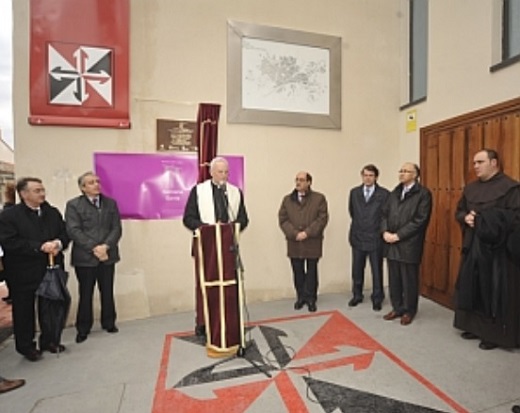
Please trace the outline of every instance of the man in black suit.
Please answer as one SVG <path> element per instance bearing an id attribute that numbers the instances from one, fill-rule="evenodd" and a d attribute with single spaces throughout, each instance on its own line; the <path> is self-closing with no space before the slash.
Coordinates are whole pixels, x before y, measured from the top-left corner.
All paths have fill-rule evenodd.
<path id="1" fill-rule="evenodd" d="M 63 351 L 65 346 L 50 341 L 44 323 L 40 323 L 41 331 L 38 350 L 34 341 L 35 335 L 35 292 L 43 278 L 47 267 L 49 254 L 54 255 L 54 264 L 63 266 L 63 257 L 62 250 L 67 247 L 69 241 L 61 213 L 45 201 L 45 190 L 41 180 L 37 178 L 28 177 L 19 179 L 16 188 L 22 202 L 0 213 L 0 243 L 4 250 L 4 264 L 6 275 L 10 281 L 10 291 L 13 306 L 12 310 L 15 341 L 16 350 L 30 361 L 38 361 L 41 357 L 41 352 L 47 350 L 54 353 Z"/>
<path id="2" fill-rule="evenodd" d="M 65 216 L 67 231 L 73 243 L 71 259 L 71 263 L 75 268 L 79 286 L 79 301 L 76 322 L 77 335 L 76 342 L 80 343 L 86 340 L 93 324 L 93 309 L 92 305 L 94 288 L 96 282 L 100 293 L 101 305 L 101 327 L 109 333 L 117 333 L 115 304 L 113 290 L 114 283 L 115 263 L 120 260 L 118 243 L 122 235 L 122 229 L 119 211 L 116 201 L 102 194 L 99 177 L 92 172 L 87 172 L 78 177 L 78 185 L 83 194 L 67 202 Z"/>
<path id="3" fill-rule="evenodd" d="M 380 230 L 382 215 L 381 210 L 387 199 L 389 191 L 377 184 L 379 170 L 375 165 L 370 164 L 363 167 L 361 171 L 362 185 L 353 188 L 350 192 L 348 204 L 348 210 L 351 217 L 351 224 L 349 234 L 349 242 L 352 248 L 352 297 L 348 305 L 353 308 L 363 301 L 363 292 L 365 265 L 368 256 L 372 274 L 372 293 L 371 298 L 374 311 L 380 311 L 385 297 L 383 287 L 383 243 Z"/>

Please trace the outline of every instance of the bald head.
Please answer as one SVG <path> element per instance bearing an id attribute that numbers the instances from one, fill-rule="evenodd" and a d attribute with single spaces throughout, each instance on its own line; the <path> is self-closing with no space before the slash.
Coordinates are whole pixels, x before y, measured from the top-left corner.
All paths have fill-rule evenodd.
<path id="1" fill-rule="evenodd" d="M 416 164 L 409 162 L 405 162 L 399 171 L 399 180 L 403 185 L 408 186 L 417 180 L 419 176 L 419 168 Z"/>

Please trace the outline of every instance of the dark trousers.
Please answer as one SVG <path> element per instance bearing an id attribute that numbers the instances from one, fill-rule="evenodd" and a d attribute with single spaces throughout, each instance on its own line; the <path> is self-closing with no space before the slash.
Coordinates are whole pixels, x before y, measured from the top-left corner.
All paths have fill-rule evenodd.
<path id="1" fill-rule="evenodd" d="M 372 274 L 372 291 L 371 300 L 375 303 L 380 303 L 384 300 L 383 279 L 383 259 L 381 250 L 368 251 L 364 251 L 352 248 L 352 292 L 354 297 L 362 299 L 363 297 L 364 276 L 367 257 L 368 257 Z"/>
<path id="2" fill-rule="evenodd" d="M 294 285 L 297 295 L 297 300 L 303 301 L 315 303 L 317 299 L 317 292 L 319 283 L 318 280 L 318 269 L 317 271 L 318 258 L 314 259 L 308 259 L 292 258 L 290 259 L 293 272 L 293 277 Z"/>
<path id="3" fill-rule="evenodd" d="M 88 335 L 93 325 L 93 297 L 94 287 L 96 283 L 100 294 L 101 308 L 101 325 L 103 329 L 109 329 L 115 326 L 116 314 L 113 291 L 115 264 L 108 265 L 100 264 L 96 267 L 76 267 L 75 270 L 79 285 L 79 299 L 78 310 L 76 320 L 76 328 L 78 333 L 82 335 Z"/>
<path id="4" fill-rule="evenodd" d="M 389 286 L 391 303 L 394 311 L 399 314 L 409 314 L 413 316 L 417 313 L 419 294 L 419 264 L 410 264 L 388 259 L 389 281 Z"/>
<path id="5" fill-rule="evenodd" d="M 24 354 L 36 348 L 35 338 L 36 324 L 35 306 L 36 302 L 35 289 L 21 291 L 11 290 L 10 294 L 12 298 L 12 307 L 13 329 L 15 340 L 15 345 L 17 352 Z M 45 323 L 40 323 L 42 330 L 39 339 L 40 348 L 46 347 L 50 344 L 48 332 L 44 329 Z M 38 316 L 42 313 L 38 307 L 38 309 Z"/>

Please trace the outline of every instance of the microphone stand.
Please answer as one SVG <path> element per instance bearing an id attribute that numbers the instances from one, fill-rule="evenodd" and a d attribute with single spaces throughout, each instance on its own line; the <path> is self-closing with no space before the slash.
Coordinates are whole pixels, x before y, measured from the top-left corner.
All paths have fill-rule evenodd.
<path id="1" fill-rule="evenodd" d="M 244 268 L 239 248 L 238 237 L 236 230 L 236 220 L 237 218 L 230 207 L 226 188 L 225 186 L 221 186 L 222 195 L 230 223 L 233 223 L 232 227 L 233 243 L 231 248 L 235 256 L 235 272 L 237 284 L 237 290 L 238 296 L 237 303 L 237 307 L 239 315 L 239 323 L 238 327 L 239 331 L 240 343 L 235 357 L 243 358 L 247 361 L 260 372 L 264 374 L 269 378 L 272 378 L 265 364 L 260 365 L 247 356 L 247 347 L 245 341 L 244 327 L 243 310 L 243 301 L 244 291 L 243 278 Z"/>

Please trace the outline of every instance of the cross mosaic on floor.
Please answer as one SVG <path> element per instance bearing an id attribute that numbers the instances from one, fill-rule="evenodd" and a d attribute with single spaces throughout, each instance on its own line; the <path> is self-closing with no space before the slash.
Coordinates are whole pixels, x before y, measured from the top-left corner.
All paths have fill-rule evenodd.
<path id="1" fill-rule="evenodd" d="M 152 413 L 181 412 L 223 412 L 232 413 L 299 412 L 414 413 L 445 412 L 468 412 L 462 406 L 368 335 L 338 310 L 299 316 L 259 321 L 249 325 L 246 330 L 248 342 L 245 357 L 232 357 L 225 359 L 211 359 L 207 357 L 203 341 L 191 333 L 174 333 L 166 336 L 162 360 L 157 381 Z"/>

